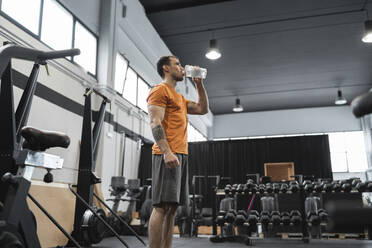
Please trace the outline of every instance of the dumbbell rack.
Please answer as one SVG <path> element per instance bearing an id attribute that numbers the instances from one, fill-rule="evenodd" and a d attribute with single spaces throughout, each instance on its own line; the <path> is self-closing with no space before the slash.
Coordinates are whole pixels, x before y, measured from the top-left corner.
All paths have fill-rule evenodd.
<path id="1" fill-rule="evenodd" d="M 362 183 L 359 179 L 357 183 L 351 180 L 353 179 L 344 180 L 340 181 L 338 180 L 330 182 L 326 182 L 318 183 L 311 182 L 310 190 L 307 190 L 306 183 L 304 181 L 304 189 L 306 197 L 317 196 L 320 200 L 320 206 L 324 206 L 324 196 L 328 194 L 354 194 L 352 195 L 359 194 L 362 198 L 361 194 L 364 192 L 372 192 L 372 186 L 367 183 Z M 368 239 L 372 241 L 372 225 L 367 225 L 368 233 Z M 322 232 L 321 223 L 319 229 L 321 235 Z M 313 185 L 321 185 L 318 189 Z"/>
<path id="2" fill-rule="evenodd" d="M 302 240 L 304 243 L 308 243 L 309 241 L 309 236 L 306 219 L 305 206 L 305 201 L 306 195 L 303 189 L 303 187 L 299 187 L 299 191 L 295 193 L 290 192 L 282 193 L 284 192 L 272 193 L 265 192 L 263 193 L 258 192 L 254 193 L 260 198 L 261 201 L 261 197 L 266 196 L 274 196 L 277 194 L 298 194 L 300 198 L 301 204 L 301 206 L 299 210 L 302 219 L 301 224 Z"/>
<path id="3" fill-rule="evenodd" d="M 307 227 L 306 217 L 305 210 L 305 201 L 306 195 L 303 189 L 303 187 L 299 187 L 298 192 L 301 199 L 302 205 L 299 211 L 300 211 L 303 222 L 302 220 L 301 224 L 302 238 L 303 242 L 308 243 L 309 241 L 309 235 Z M 282 193 L 283 192 L 279 192 L 275 193 L 271 192 L 270 193 L 265 191 L 266 192 L 255 192 L 256 197 L 270 196 L 274 195 L 278 193 Z M 219 202 L 218 197 L 223 196 L 227 194 L 221 189 L 218 190 L 216 190 L 216 202 Z M 242 192 L 238 194 L 241 195 L 247 195 L 253 196 L 252 192 L 247 193 L 243 192 Z M 233 193 L 235 194 L 231 194 L 231 197 L 234 197 L 234 201 L 236 202 L 237 193 Z M 215 215 L 214 218 L 214 225 L 216 225 L 217 226 L 215 221 L 216 217 Z M 215 233 L 212 234 L 216 235 Z"/>
<path id="4" fill-rule="evenodd" d="M 305 204 L 307 197 L 319 196 L 320 200 L 320 206 L 322 206 L 323 198 L 325 194 L 332 193 L 353 194 L 357 193 L 361 194 L 363 192 L 372 192 L 372 182 L 368 183 L 352 183 L 350 179 L 342 182 L 336 181 L 329 183 L 332 187 L 325 185 L 328 182 L 318 182 L 304 181 L 297 184 L 297 189 L 291 193 L 296 193 L 301 203 L 299 209 L 302 219 L 301 225 L 303 242 L 308 243 L 310 240 L 310 227 L 319 227 L 317 235 L 322 236 L 321 225 L 326 224 L 320 219 L 319 210 L 323 208 L 318 208 L 315 214 L 318 219 L 311 219 L 311 214 L 307 216 Z M 229 195 L 233 198 L 236 204 L 237 200 L 237 196 L 240 195 L 252 196 L 254 193 L 256 197 L 271 196 L 281 194 L 285 194 L 287 190 L 291 191 L 290 187 L 282 192 L 278 184 L 274 190 L 274 184 L 264 185 L 261 190 L 262 183 L 260 186 L 253 184 L 254 191 L 242 190 L 242 186 L 246 187 L 248 184 L 244 185 L 233 187 L 232 191 L 228 191 L 221 189 L 216 190 L 216 202 L 219 202 L 218 197 Z M 368 226 L 368 238 L 372 240 L 372 226 Z M 214 224 L 216 227 L 216 216 L 214 216 Z M 327 218 L 327 213 L 325 213 L 325 218 Z M 289 186 L 291 186 L 290 182 Z"/>

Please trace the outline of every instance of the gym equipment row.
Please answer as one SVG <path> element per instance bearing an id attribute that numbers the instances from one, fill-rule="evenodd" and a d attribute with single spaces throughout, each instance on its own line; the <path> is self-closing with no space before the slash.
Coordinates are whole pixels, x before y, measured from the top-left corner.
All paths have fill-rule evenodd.
<path id="1" fill-rule="evenodd" d="M 93 191 L 93 185 L 101 181 L 93 174 L 100 132 L 103 122 L 106 103 L 110 101 L 98 92 L 92 89 L 87 89 L 84 95 L 85 99 L 82 135 L 78 177 L 78 181 L 75 192 L 72 185 L 69 185 L 70 190 L 76 197 L 74 229 L 71 235 L 41 206 L 29 192 L 33 171 L 35 167 L 47 169 L 43 182 L 49 183 L 54 180 L 50 170 L 62 168 L 63 160 L 57 156 L 45 153 L 45 150 L 54 147 L 68 148 L 70 140 L 67 135 L 55 132 L 47 132 L 26 126 L 34 93 L 36 89 L 38 72 L 41 64 L 47 67 L 47 60 L 74 56 L 80 53 L 79 49 L 75 49 L 47 52 L 26 48 L 12 44 L 5 44 L 0 50 L 0 71 L 1 79 L 0 102 L 0 115 L 4 117 L 1 123 L 0 158 L 0 241 L 0 247 L 29 247 L 36 248 L 41 247 L 36 230 L 36 220 L 25 199 L 29 197 L 69 240 L 67 247 L 89 247 L 101 241 L 105 232 L 110 229 L 125 247 L 129 247 L 127 243 L 123 240 L 107 222 L 104 211 L 93 206 L 93 197 L 97 198 L 109 211 L 114 212 Z M 13 109 L 14 104 L 11 61 L 12 57 L 35 62 L 16 111 Z M 94 92 L 103 98 L 99 112 L 98 118 L 92 131 L 91 125 L 92 121 L 91 95 Z M 146 246 L 145 242 L 132 230 L 134 235 Z M 119 220 L 126 224 L 118 215 Z"/>
<path id="2" fill-rule="evenodd" d="M 288 183 L 285 182 L 281 183 L 277 183 L 255 184 L 250 178 L 246 184 L 232 184 L 234 185 L 227 184 L 224 189 L 224 193 L 227 195 L 242 194 L 275 194 L 294 193 L 298 192 L 302 187 L 307 194 L 316 193 L 353 193 L 372 192 L 372 182 L 363 182 L 359 179 L 353 179 L 351 183 L 350 180 L 335 181 L 329 182 L 327 181 L 315 182 L 308 180 L 304 180 L 302 184 L 300 184 L 296 181 L 291 181 Z"/>

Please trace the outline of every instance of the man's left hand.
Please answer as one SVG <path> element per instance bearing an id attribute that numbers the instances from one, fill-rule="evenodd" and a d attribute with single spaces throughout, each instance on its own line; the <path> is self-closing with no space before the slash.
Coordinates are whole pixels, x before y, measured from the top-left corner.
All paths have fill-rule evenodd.
<path id="1" fill-rule="evenodd" d="M 203 79 L 194 77 L 192 79 L 195 84 L 198 85 L 202 84 L 203 83 Z"/>

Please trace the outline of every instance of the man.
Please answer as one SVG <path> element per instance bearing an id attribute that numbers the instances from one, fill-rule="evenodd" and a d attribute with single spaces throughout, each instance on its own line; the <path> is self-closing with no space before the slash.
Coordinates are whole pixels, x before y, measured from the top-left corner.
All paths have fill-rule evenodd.
<path id="1" fill-rule="evenodd" d="M 166 248 L 171 247 L 174 225 L 174 218 L 178 205 L 184 205 L 188 204 L 188 173 L 187 156 L 188 152 L 187 133 L 187 114 L 198 114 L 200 115 L 208 113 L 208 102 L 207 95 L 201 78 L 192 78 L 197 88 L 199 98 L 198 103 L 187 100 L 179 93 L 175 89 L 177 82 L 183 81 L 184 75 L 184 69 L 181 65 L 178 58 L 174 56 L 165 56 L 160 58 L 157 64 L 157 71 L 164 81 L 153 87 L 148 96 L 148 111 L 150 118 L 150 124 L 155 141 L 153 148 L 152 167 L 152 199 L 154 207 L 150 218 L 149 227 L 149 240 L 151 248 Z"/>

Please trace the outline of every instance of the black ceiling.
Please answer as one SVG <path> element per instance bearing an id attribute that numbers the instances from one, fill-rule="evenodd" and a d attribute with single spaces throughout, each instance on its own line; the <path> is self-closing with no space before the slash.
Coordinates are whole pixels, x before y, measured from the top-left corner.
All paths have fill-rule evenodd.
<path id="1" fill-rule="evenodd" d="M 372 44 L 361 43 L 361 39 L 364 29 L 364 22 L 367 18 L 364 6 L 371 7 L 363 0 L 237 0 L 232 1 L 204 0 L 140 0 L 144 6 L 150 20 L 170 50 L 181 59 L 182 64 L 195 64 L 208 68 L 208 76 L 205 82 L 209 97 L 211 110 L 215 114 L 231 113 L 235 99 L 239 96 L 245 112 L 310 107 L 333 106 L 337 94 L 337 89 L 341 88 L 343 93 L 349 102 L 356 96 L 370 89 L 372 84 Z M 222 56 L 219 60 L 211 61 L 204 56 L 212 37 L 217 39 Z"/>

